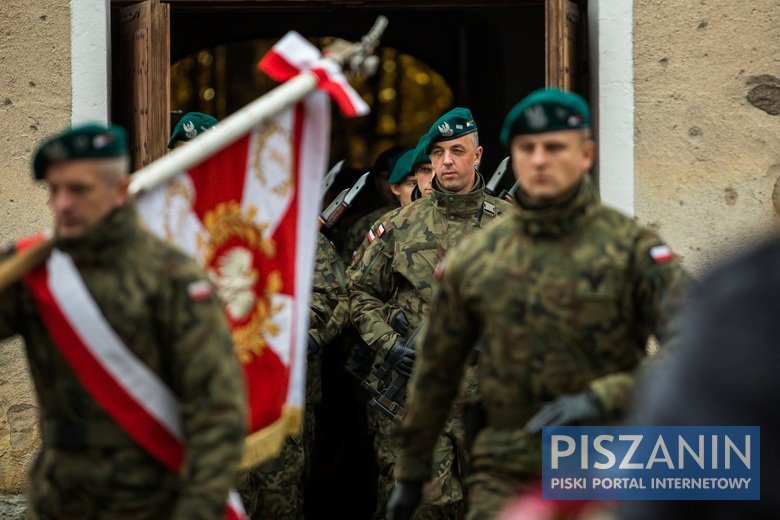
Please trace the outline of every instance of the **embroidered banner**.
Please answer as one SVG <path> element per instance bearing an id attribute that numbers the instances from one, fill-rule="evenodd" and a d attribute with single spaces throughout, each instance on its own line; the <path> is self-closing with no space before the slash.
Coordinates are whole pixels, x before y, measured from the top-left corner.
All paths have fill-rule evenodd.
<path id="1" fill-rule="evenodd" d="M 139 214 L 150 231 L 173 243 L 198 260 L 208 273 L 226 310 L 237 355 L 243 367 L 246 380 L 251 432 L 246 444 L 244 465 L 253 465 L 277 454 L 285 435 L 299 433 L 305 392 L 305 368 L 308 309 L 315 250 L 319 187 L 326 165 L 330 122 L 327 98 L 320 91 L 259 127 L 167 184 L 145 195 L 138 202 Z"/>

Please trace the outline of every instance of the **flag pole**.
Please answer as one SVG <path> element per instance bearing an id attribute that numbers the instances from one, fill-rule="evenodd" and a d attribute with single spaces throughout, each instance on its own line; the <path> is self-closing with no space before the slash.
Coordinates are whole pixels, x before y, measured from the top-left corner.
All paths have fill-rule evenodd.
<path id="1" fill-rule="evenodd" d="M 186 145 L 176 149 L 134 173 L 130 186 L 130 193 L 137 197 L 153 189 L 178 174 L 185 171 L 240 138 L 263 121 L 271 118 L 305 97 L 316 89 L 318 81 L 317 75 L 305 70 L 221 121 L 210 130 L 199 135 Z M 325 58 L 335 61 L 340 65 L 347 64 L 354 71 L 367 71 L 376 66 L 376 59 L 372 60 L 372 54 L 388 22 L 386 17 L 379 16 L 370 31 L 357 43 L 346 45 L 339 45 L 332 50 L 326 49 Z M 191 146 L 190 142 L 195 142 L 198 146 Z"/>

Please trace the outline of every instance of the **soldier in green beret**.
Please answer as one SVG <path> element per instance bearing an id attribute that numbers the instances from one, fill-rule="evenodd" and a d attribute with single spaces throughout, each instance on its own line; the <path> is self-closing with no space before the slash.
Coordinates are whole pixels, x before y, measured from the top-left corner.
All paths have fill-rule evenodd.
<path id="1" fill-rule="evenodd" d="M 169 149 L 175 148 L 193 139 L 218 123 L 217 119 L 210 115 L 198 112 L 187 112 L 179 121 L 175 126 L 172 132 L 167 145 Z"/>
<path id="2" fill-rule="evenodd" d="M 345 265 L 350 265 L 355 259 L 362 248 L 362 244 L 371 226 L 385 214 L 397 208 L 398 204 L 389 186 L 388 179 L 397 158 L 403 151 L 402 147 L 395 145 L 380 153 L 372 165 L 370 178 L 372 179 L 374 190 L 377 200 L 372 201 L 376 208 L 357 218 L 351 223 L 344 238 L 341 250 L 341 256 Z"/>
<path id="3" fill-rule="evenodd" d="M 469 354 L 475 342 L 481 344 L 477 381 L 487 421 L 471 448 L 468 518 L 495 518 L 508 497 L 541 479 L 542 464 L 541 427 L 556 425 L 617 421 L 626 410 L 634 385 L 634 372 L 645 355 L 647 339 L 652 335 L 666 341 L 673 313 L 685 291 L 687 275 L 671 251 L 657 235 L 632 219 L 600 204 L 589 172 L 595 152 L 587 103 L 576 94 L 550 89 L 532 93 L 509 111 L 500 137 L 510 149 L 513 169 L 519 184 L 511 215 L 485 231 L 473 235 L 448 254 L 417 347 L 418 359 L 410 384 L 407 416 L 398 436 L 402 451 L 396 466 L 397 485 L 391 500 L 389 519 L 408 519 L 419 502 L 422 484 L 431 478 L 433 447 L 447 417 Z"/>
<path id="4" fill-rule="evenodd" d="M 39 403 L 42 446 L 31 475 L 28 504 L 32 518 L 221 518 L 241 455 L 246 428 L 246 406 L 242 377 L 224 315 L 206 275 L 195 262 L 141 228 L 128 191 L 129 177 L 126 133 L 121 127 L 93 124 L 73 127 L 45 141 L 34 154 L 33 175 L 48 186 L 55 225 L 54 248 L 44 264 L 33 267 L 24 277 L 0 291 L 0 338 L 22 334 Z M 19 261 L 22 250 L 47 253 L 44 243 L 31 238 L 19 241 L 2 254 L 3 261 Z"/>
<path id="5" fill-rule="evenodd" d="M 413 169 L 413 161 L 415 158 L 415 149 L 408 149 L 402 153 L 395 163 L 388 179 L 391 191 L 398 200 L 401 207 L 411 204 L 413 192 L 417 186 L 417 183 Z"/>
<path id="6" fill-rule="evenodd" d="M 431 195 L 388 213 L 372 227 L 370 243 L 348 272 L 351 320 L 366 343 L 375 353 L 377 366 L 390 366 L 399 374 L 408 373 L 414 362 L 415 350 L 407 341 L 411 334 L 421 323 L 432 296 L 435 267 L 444 255 L 466 236 L 496 220 L 510 205 L 484 193 L 485 182 L 476 169 L 482 155 L 476 122 L 467 108 L 455 108 L 439 118 L 424 137 L 422 148 L 430 156 L 435 174 Z M 426 488 L 423 506 L 416 518 L 458 518 L 463 508 L 463 488 L 460 476 L 462 440 L 462 424 L 453 416 L 442 435 L 435 435 L 436 455 L 430 465 L 436 476 Z M 381 422 L 375 439 L 380 473 L 376 515 L 381 519 L 394 480 L 392 475 L 398 452 L 390 441 L 396 424 L 386 416 Z"/>

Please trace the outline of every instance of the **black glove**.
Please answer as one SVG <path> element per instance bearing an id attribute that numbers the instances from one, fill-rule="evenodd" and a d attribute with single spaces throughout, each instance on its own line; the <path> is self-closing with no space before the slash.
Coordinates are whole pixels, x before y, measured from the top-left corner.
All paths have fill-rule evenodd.
<path id="1" fill-rule="evenodd" d="M 389 324 L 399 335 L 404 337 L 408 336 L 410 325 L 408 319 L 403 311 L 398 311 L 390 320 Z"/>
<path id="2" fill-rule="evenodd" d="M 392 368 L 403 375 L 409 377 L 411 373 L 413 365 L 416 355 L 414 349 L 406 345 L 406 339 L 398 336 L 394 344 L 385 356 L 385 360 L 389 363 Z"/>
<path id="3" fill-rule="evenodd" d="M 542 431 L 542 427 L 547 426 L 575 425 L 580 423 L 596 421 L 604 417 L 600 401 L 594 392 L 590 389 L 581 393 L 575 394 L 562 395 L 544 406 L 527 422 L 524 428 L 526 434 L 532 436 L 537 435 Z"/>
<path id="4" fill-rule="evenodd" d="M 413 515 L 415 511 L 422 501 L 422 490 L 423 484 L 418 482 L 402 481 L 397 481 L 387 504 L 386 520 L 409 520 Z"/>

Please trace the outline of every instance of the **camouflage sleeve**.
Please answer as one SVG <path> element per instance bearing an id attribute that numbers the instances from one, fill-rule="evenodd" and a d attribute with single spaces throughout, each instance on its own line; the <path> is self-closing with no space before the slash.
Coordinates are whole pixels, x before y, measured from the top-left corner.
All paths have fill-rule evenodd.
<path id="1" fill-rule="evenodd" d="M 313 277 L 310 313 L 309 334 L 320 346 L 324 346 L 334 339 L 340 332 L 344 324 L 344 315 L 343 311 L 336 317 L 336 310 L 339 303 L 344 307 L 346 301 L 345 280 L 343 265 L 334 248 L 325 236 L 320 233 L 318 239 L 315 268 Z"/>
<path id="2" fill-rule="evenodd" d="M 386 321 L 388 314 L 388 302 L 395 290 L 395 280 L 393 275 L 391 254 L 393 250 L 392 234 L 389 238 L 387 232 L 383 238 L 374 240 L 366 249 L 362 257 L 351 266 L 348 276 L 349 308 L 351 320 L 366 343 L 376 352 L 386 352 L 393 345 L 397 334 Z"/>
<path id="3" fill-rule="evenodd" d="M 247 429 L 246 402 L 243 379 L 223 312 L 215 297 L 215 291 L 202 272 L 192 263 L 186 260 L 179 273 L 172 276 L 162 311 L 165 316 L 162 325 L 164 333 L 162 348 L 166 351 L 172 376 L 169 381 L 181 404 L 181 419 L 186 451 L 181 476 L 179 499 L 172 517 L 177 519 L 214 518 L 222 517 L 229 488 L 233 485 Z"/>
<path id="4" fill-rule="evenodd" d="M 460 273 L 448 267 L 442 276 L 440 285 L 435 290 L 428 314 L 415 346 L 418 354 L 409 384 L 409 396 L 407 402 L 407 414 L 403 424 L 397 431 L 395 438 L 401 451 L 395 470 L 395 479 L 419 482 L 426 482 L 432 474 L 432 452 L 437 438 L 449 415 L 452 403 L 458 391 L 469 352 L 479 336 L 478 324 L 459 291 L 458 279 L 464 279 Z"/>
<path id="5" fill-rule="evenodd" d="M 340 294 L 338 303 L 331 314 L 320 335 L 321 345 L 327 345 L 336 339 L 342 332 L 349 321 L 349 305 L 346 293 Z"/>
<path id="6" fill-rule="evenodd" d="M 356 255 L 356 251 L 360 248 L 373 221 L 374 220 L 368 220 L 369 214 L 357 220 L 350 228 L 344 240 L 342 259 L 349 259 L 349 264 L 351 264 L 357 256 Z"/>
<path id="7" fill-rule="evenodd" d="M 644 231 L 636 241 L 632 266 L 635 315 L 634 319 L 638 337 L 645 339 L 654 336 L 663 344 L 671 340 L 673 335 L 673 324 L 675 315 L 680 308 L 693 281 L 666 244 L 652 232 Z M 629 407 L 635 390 L 635 374 L 633 371 L 610 374 L 593 381 L 590 386 L 599 398 L 606 414 L 611 417 L 622 415 Z"/>
<path id="8" fill-rule="evenodd" d="M 20 310 L 21 292 L 23 289 L 21 282 L 17 282 L 0 292 L 0 341 L 14 335 L 19 332 L 20 316 Z M 0 265 L 13 256 L 16 249 L 10 246 L 0 253 Z"/>
<path id="9" fill-rule="evenodd" d="M 367 237 L 364 238 L 359 244 L 354 251 L 351 260 L 350 265 L 356 263 L 364 254 L 366 249 L 370 243 Z"/>

